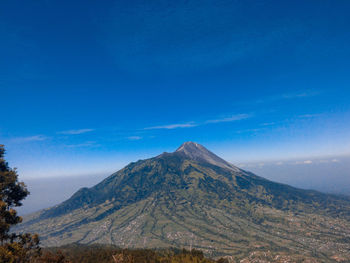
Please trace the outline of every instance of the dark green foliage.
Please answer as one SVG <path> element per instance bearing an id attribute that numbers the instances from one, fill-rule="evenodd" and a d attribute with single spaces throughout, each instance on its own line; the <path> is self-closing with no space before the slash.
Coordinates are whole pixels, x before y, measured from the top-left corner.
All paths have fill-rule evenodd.
<path id="1" fill-rule="evenodd" d="M 83 245 L 74 244 L 58 248 L 52 248 L 44 249 L 44 255 L 48 255 L 44 259 L 48 261 L 39 261 L 37 262 L 59 263 L 63 263 L 67 262 L 72 263 L 114 263 L 113 256 L 116 258 L 122 258 L 117 255 L 123 255 L 124 260 L 120 263 L 195 263 L 216 263 L 214 262 L 227 263 L 223 258 L 218 261 L 212 260 L 204 257 L 203 252 L 198 250 L 193 250 L 189 251 L 184 249 L 183 250 L 175 249 L 158 250 L 144 249 L 120 249 L 113 246 L 101 245 L 84 246 Z M 61 257 L 63 261 L 57 261 L 57 257 Z"/>
<path id="2" fill-rule="evenodd" d="M 33 258 L 37 257 L 40 253 L 39 243 L 39 239 L 37 235 L 25 234 L 20 234 L 10 233 L 10 228 L 15 225 L 21 222 L 22 218 L 18 216 L 14 207 L 20 206 L 22 205 L 21 201 L 29 194 L 24 183 L 18 181 L 18 175 L 16 170 L 10 168 L 4 158 L 5 150 L 3 145 L 0 145 L 0 262 L 4 263 L 21 262 L 28 262 Z"/>
<path id="3" fill-rule="evenodd" d="M 70 261 L 66 259 L 66 257 L 62 252 L 61 250 L 55 250 L 55 252 L 49 251 L 50 250 L 45 250 L 43 254 L 38 258 L 34 259 L 32 263 L 70 263 Z"/>

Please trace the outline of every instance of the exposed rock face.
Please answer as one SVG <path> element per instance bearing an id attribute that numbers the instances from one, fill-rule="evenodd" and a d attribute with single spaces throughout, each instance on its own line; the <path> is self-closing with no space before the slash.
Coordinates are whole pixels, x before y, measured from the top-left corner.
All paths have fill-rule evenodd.
<path id="1" fill-rule="evenodd" d="M 184 142 L 176 151 L 176 153 L 180 153 L 185 155 L 187 159 L 193 160 L 199 162 L 206 162 L 223 168 L 230 169 L 237 172 L 240 169 L 235 166 L 224 160 L 213 153 L 207 150 L 206 148 L 199 144 L 194 142 Z"/>

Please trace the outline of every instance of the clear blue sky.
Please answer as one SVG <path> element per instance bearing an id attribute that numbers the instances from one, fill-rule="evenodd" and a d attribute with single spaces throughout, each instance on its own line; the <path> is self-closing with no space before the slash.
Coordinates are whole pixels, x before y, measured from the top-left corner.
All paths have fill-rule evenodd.
<path id="1" fill-rule="evenodd" d="M 49 0 L 23 1 L 11 0 L 0 3 L 0 94 L 2 113 L 0 117 L 0 142 L 6 145 L 10 165 L 18 167 L 22 177 L 29 177 L 96 173 L 116 170 L 128 162 L 176 149 L 182 142 L 191 140 L 202 144 L 233 163 L 261 160 L 340 155 L 350 154 L 350 1 L 178 1 L 63 1 Z"/>

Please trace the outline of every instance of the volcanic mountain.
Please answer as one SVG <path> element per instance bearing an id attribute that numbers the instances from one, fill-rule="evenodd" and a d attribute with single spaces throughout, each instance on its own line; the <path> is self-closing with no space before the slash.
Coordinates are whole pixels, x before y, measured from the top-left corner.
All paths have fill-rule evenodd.
<path id="1" fill-rule="evenodd" d="M 315 191 L 298 189 L 290 186 L 273 182 L 241 169 L 220 158 L 197 143 L 186 142 L 173 153 L 165 153 L 152 158 L 131 163 L 93 187 L 80 189 L 68 200 L 56 206 L 28 216 L 16 230 L 38 233 L 44 245 L 55 246 L 72 243 L 90 244 L 94 243 L 113 244 L 120 247 L 137 248 L 156 248 L 175 247 L 196 248 L 212 255 L 230 255 L 238 259 L 248 255 L 253 251 L 274 251 L 316 257 L 330 263 L 334 257 L 350 259 L 350 198 L 322 193 Z"/>

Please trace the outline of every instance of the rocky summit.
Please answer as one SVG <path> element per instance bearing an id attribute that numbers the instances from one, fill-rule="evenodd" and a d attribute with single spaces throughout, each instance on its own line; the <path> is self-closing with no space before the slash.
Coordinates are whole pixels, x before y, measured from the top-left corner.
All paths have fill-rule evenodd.
<path id="1" fill-rule="evenodd" d="M 199 144 L 192 142 L 185 142 L 174 153 L 165 153 L 152 158 L 131 163 L 93 187 L 80 189 L 68 200 L 56 206 L 28 216 L 16 230 L 39 233 L 42 243 L 47 246 L 57 246 L 72 243 L 94 244 L 92 243 L 111 244 L 124 248 L 165 248 L 170 247 L 202 249 L 209 256 L 226 256 L 237 259 L 247 258 L 267 252 L 271 255 L 295 255 L 295 258 L 310 258 L 320 260 L 319 262 L 332 262 L 336 259 L 350 260 L 350 197 L 325 194 L 315 191 L 298 189 L 284 184 L 273 182 L 241 169 L 222 159 Z"/>

